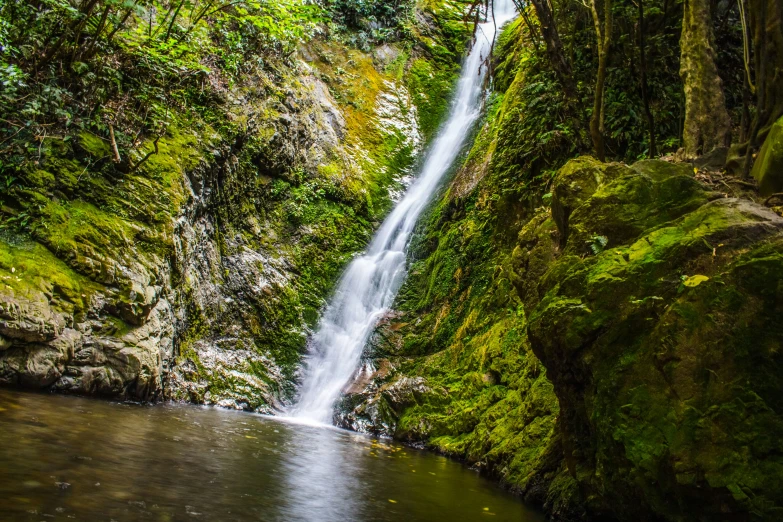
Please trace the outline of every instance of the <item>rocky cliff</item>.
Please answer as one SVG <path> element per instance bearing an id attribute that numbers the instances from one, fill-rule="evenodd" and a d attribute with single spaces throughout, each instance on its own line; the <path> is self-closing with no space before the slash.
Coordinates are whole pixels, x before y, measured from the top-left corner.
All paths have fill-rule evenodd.
<path id="1" fill-rule="evenodd" d="M 166 397 L 271 413 L 291 397 L 307 332 L 346 261 L 366 244 L 374 227 L 401 188 L 418 151 L 434 131 L 445 108 L 469 29 L 461 20 L 461 6 L 435 4 L 418 12 L 414 33 L 404 39 L 358 47 L 339 34 L 313 38 L 291 59 L 271 61 L 232 79 L 219 68 L 205 69 L 195 101 L 169 111 L 164 133 L 140 142 L 140 155 L 112 162 L 115 129 L 103 135 L 89 128 L 41 141 L 35 159 L 7 179 L 2 195 L 4 223 L 0 239 L 0 382 L 61 391 L 147 399 Z M 132 71 L 125 71 L 126 89 L 133 89 Z"/>

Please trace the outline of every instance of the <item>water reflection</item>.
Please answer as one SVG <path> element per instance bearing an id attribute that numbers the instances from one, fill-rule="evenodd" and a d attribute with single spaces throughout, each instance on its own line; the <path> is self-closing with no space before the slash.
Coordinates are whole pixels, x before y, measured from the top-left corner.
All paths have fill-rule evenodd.
<path id="1" fill-rule="evenodd" d="M 517 500 L 460 465 L 442 457 L 335 429 L 293 424 L 249 414 L 183 405 L 138 406 L 77 398 L 24 393 L 0 389 L 0 520 L 128 520 L 174 521 L 185 520 L 250 521 L 376 521 L 478 520 L 533 521 L 541 520 Z"/>
<path id="2" fill-rule="evenodd" d="M 361 486 L 359 477 L 360 465 L 363 456 L 359 445 L 345 443 L 344 434 L 337 434 L 331 429 L 303 425 L 297 427 L 303 436 L 295 436 L 287 443 L 286 452 L 283 457 L 283 478 L 288 486 L 287 490 L 284 515 L 287 520 L 305 521 L 314 519 L 323 520 L 361 520 L 357 499 L 361 498 Z"/>

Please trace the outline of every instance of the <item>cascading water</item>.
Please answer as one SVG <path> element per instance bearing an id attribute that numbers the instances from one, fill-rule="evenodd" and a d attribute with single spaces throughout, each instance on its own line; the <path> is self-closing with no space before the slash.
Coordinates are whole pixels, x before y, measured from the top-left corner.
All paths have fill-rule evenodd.
<path id="1" fill-rule="evenodd" d="M 293 416 L 315 422 L 330 423 L 334 404 L 343 389 L 350 381 L 359 364 L 363 349 L 375 325 L 391 305 L 405 277 L 406 251 L 415 224 L 443 177 L 457 157 L 473 124 L 479 116 L 483 85 L 487 68 L 485 63 L 498 28 L 515 16 L 513 0 L 494 0 L 494 5 L 487 17 L 488 21 L 478 26 L 475 43 L 464 64 L 448 120 L 440 131 L 427 155 L 419 176 L 383 223 L 370 245 L 366 254 L 353 260 L 341 280 L 332 302 L 328 306 L 311 341 L 310 348 L 311 353 L 306 363 L 299 401 L 291 412 Z"/>

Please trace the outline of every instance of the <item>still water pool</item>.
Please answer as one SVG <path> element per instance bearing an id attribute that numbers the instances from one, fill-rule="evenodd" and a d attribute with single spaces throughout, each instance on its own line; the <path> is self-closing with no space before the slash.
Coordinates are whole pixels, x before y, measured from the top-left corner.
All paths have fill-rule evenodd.
<path id="1" fill-rule="evenodd" d="M 36 394 L 0 389 L 0 520 L 27 521 L 75 520 L 92 521 L 431 521 L 495 521 L 538 522 L 542 519 L 517 499 L 458 463 L 434 454 L 340 430 L 295 424 L 253 414 L 178 404 L 143 406 L 73 397 Z"/>

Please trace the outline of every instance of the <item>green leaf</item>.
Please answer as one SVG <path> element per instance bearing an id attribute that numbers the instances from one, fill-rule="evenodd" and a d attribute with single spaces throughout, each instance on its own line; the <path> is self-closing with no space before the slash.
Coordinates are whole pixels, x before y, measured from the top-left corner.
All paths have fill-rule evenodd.
<path id="1" fill-rule="evenodd" d="M 701 283 L 709 280 L 709 277 L 702 275 L 694 275 L 686 278 L 682 283 L 687 287 L 695 287 L 701 284 Z"/>

